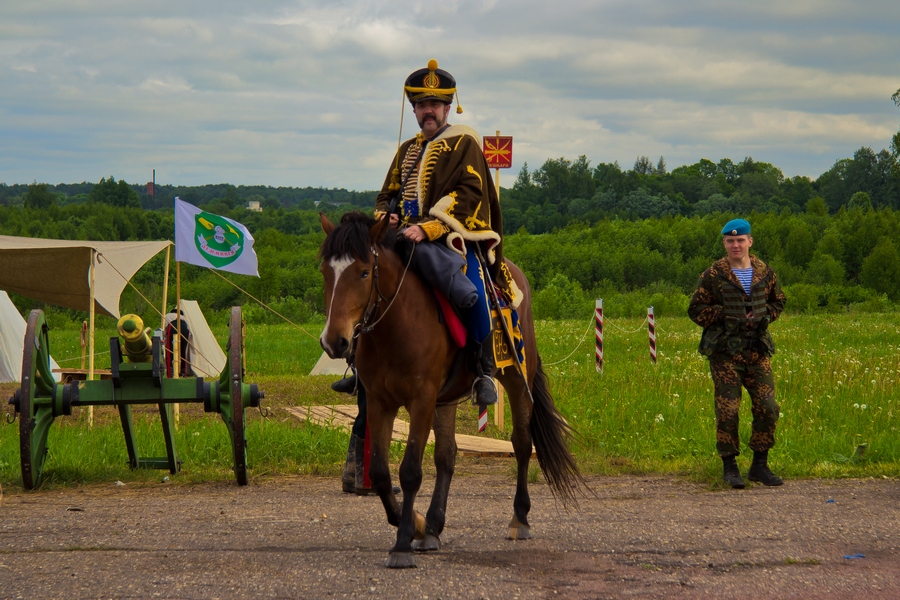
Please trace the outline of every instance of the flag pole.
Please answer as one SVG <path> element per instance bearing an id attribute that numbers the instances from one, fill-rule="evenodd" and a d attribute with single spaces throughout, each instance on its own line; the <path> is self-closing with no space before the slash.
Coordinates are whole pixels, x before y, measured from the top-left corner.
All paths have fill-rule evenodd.
<path id="1" fill-rule="evenodd" d="M 180 262 L 176 261 L 176 301 L 175 305 L 176 319 L 174 337 L 172 362 L 173 366 L 173 378 L 177 379 L 179 376 L 179 372 L 181 364 L 180 352 L 181 340 L 181 321 L 180 302 L 181 298 L 180 291 Z M 180 419 L 180 404 L 175 402 L 173 407 L 174 413 L 174 420 L 177 427 Z"/>
<path id="2" fill-rule="evenodd" d="M 494 408 L 494 416 L 495 424 L 502 432 L 504 429 L 504 418 L 505 414 L 504 405 L 504 388 L 499 382 L 495 380 L 498 393 L 498 400 Z M 495 168 L 496 174 L 496 181 L 495 183 L 498 201 L 500 201 L 500 167 Z M 499 140 L 501 131 L 496 129 L 496 135 Z M 500 318 L 503 318 L 501 313 Z"/>

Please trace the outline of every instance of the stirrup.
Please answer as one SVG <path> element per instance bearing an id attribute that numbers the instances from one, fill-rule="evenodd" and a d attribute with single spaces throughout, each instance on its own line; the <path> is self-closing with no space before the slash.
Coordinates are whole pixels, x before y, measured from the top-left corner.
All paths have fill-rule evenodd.
<path id="1" fill-rule="evenodd" d="M 473 399 L 473 404 L 481 406 L 487 406 L 497 404 L 499 395 L 499 390 L 493 378 L 489 376 L 479 376 L 481 377 L 476 377 L 473 383 L 470 395 Z M 493 397 L 491 401 L 487 402 L 482 402 L 477 393 L 476 389 L 483 380 L 488 380 L 492 389 L 491 391 Z"/>

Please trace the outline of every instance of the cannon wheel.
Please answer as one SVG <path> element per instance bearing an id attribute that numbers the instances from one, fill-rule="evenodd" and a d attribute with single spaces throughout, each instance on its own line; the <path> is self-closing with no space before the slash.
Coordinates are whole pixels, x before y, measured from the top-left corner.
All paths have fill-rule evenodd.
<path id="1" fill-rule="evenodd" d="M 34 489 L 40 482 L 46 456 L 49 427 L 54 419 L 51 405 L 36 406 L 35 396 L 51 397 L 53 392 L 53 382 L 49 362 L 50 358 L 48 328 L 43 311 L 37 309 L 31 311 L 25 332 L 22 368 L 21 386 L 17 393 L 20 428 L 20 454 L 23 482 L 25 489 Z"/>
<path id="2" fill-rule="evenodd" d="M 244 408 L 242 395 L 243 381 L 243 348 L 242 315 L 240 306 L 232 307 L 228 347 L 230 371 L 231 423 L 235 476 L 239 485 L 248 485 L 247 470 Z"/>

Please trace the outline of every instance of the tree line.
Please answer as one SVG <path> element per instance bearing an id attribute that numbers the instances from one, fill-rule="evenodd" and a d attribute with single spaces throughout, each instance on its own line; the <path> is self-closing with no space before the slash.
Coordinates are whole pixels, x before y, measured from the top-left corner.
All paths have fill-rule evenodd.
<path id="1" fill-rule="evenodd" d="M 747 218 L 753 223 L 754 252 L 774 267 L 789 295 L 789 310 L 889 310 L 900 300 L 900 212 L 900 172 L 895 153 L 860 148 L 851 159 L 841 160 L 815 181 L 800 177 L 786 179 L 776 167 L 747 158 L 739 163 L 705 160 L 668 171 L 663 157 L 655 162 L 640 156 L 630 171 L 605 163 L 592 167 L 586 157 L 551 159 L 533 171 L 524 165 L 513 187 L 502 191 L 506 255 L 523 267 L 534 288 L 536 313 L 541 318 L 575 318 L 591 313 L 595 297 L 617 302 L 621 314 L 639 315 L 651 304 L 659 314 L 682 313 L 700 272 L 722 254 L 719 228 L 734 215 Z M 185 187 L 157 186 L 155 196 L 148 196 L 146 186 L 134 186 L 111 176 L 95 184 L 0 186 L 0 234 L 61 239 L 108 240 L 174 240 L 173 198 L 177 195 L 213 213 L 228 216 L 246 225 L 255 237 L 261 278 L 228 276 L 254 296 L 299 321 L 320 318 L 323 302 L 316 253 L 323 238 L 317 211 L 322 210 L 334 220 L 349 209 L 371 210 L 376 192 L 221 185 Z M 225 319 L 229 306 L 246 303 L 241 292 L 205 268 L 182 266 L 182 294 Z M 138 273 L 134 284 L 160 294 L 164 260 L 159 256 Z M 146 306 L 139 294 L 126 290 L 121 310 L 140 313 Z M 263 310 L 248 304 L 246 312 L 251 320 L 278 320 Z M 248 211 L 247 204 L 256 199 L 263 211 Z"/>
<path id="2" fill-rule="evenodd" d="M 702 216 L 717 213 L 749 214 L 754 211 L 766 213 L 803 212 L 810 201 L 821 199 L 828 212 L 833 214 L 842 207 L 855 205 L 900 209 L 900 167 L 896 154 L 885 150 L 875 153 L 871 148 L 863 147 L 855 152 L 853 158 L 839 160 L 815 181 L 799 176 L 787 179 L 777 167 L 748 157 L 737 164 L 727 157 L 715 163 L 707 159 L 667 171 L 664 156 L 655 165 L 645 156 L 639 156 L 631 170 L 624 170 L 616 163 L 600 163 L 592 168 L 587 157 L 550 159 L 532 172 L 526 164 L 520 171 L 512 189 L 501 191 L 505 232 L 523 230 L 532 233 L 545 233 L 577 221 L 590 224 L 611 218 L 640 219 L 676 216 Z"/>

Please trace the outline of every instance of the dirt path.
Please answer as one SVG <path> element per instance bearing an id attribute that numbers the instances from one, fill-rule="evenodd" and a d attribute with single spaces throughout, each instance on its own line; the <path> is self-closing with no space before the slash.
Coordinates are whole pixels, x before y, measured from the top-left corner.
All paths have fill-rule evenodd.
<path id="1" fill-rule="evenodd" d="M 782 488 L 715 491 L 673 478 L 620 477 L 589 480 L 598 497 L 583 500 L 578 512 L 562 513 L 543 484 L 532 485 L 534 539 L 517 543 L 503 539 L 511 511 L 513 487 L 508 460 L 490 459 L 459 468 L 452 489 L 442 551 L 418 557 L 418 569 L 388 570 L 382 566 L 395 537 L 376 498 L 341 495 L 337 479 L 304 477 L 255 480 L 242 489 L 232 484 L 116 486 L 112 484 L 5 496 L 0 505 L 0 598 L 224 598 L 247 597 L 322 598 L 367 597 L 414 598 L 790 598 L 896 598 L 900 585 L 900 483 L 892 480 L 789 481 Z M 417 503 L 422 512 L 427 498 L 421 494 Z"/>

